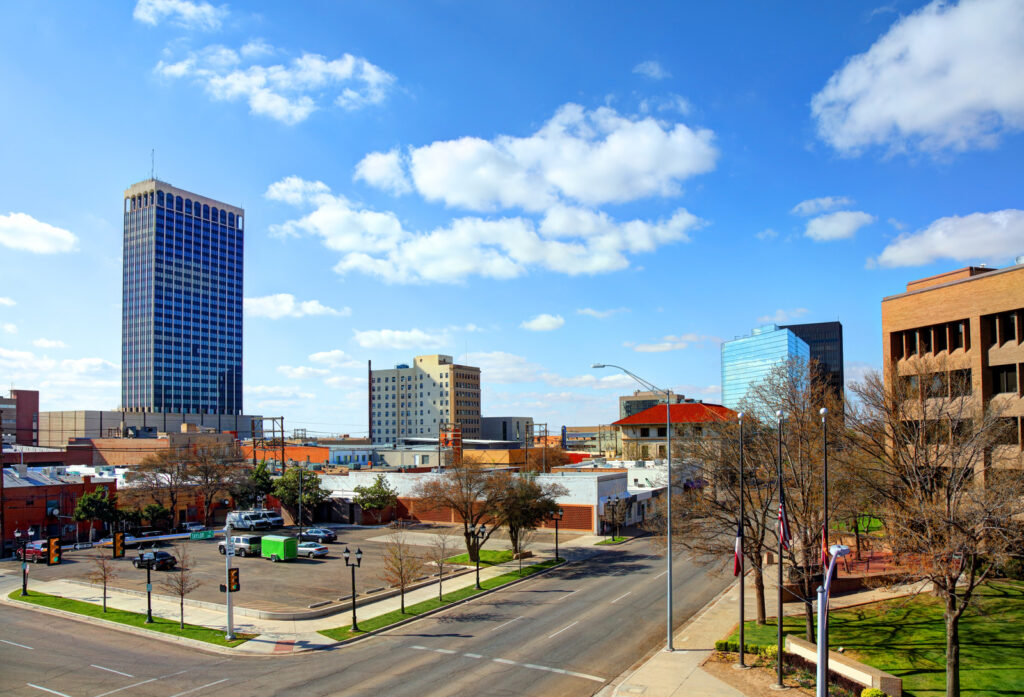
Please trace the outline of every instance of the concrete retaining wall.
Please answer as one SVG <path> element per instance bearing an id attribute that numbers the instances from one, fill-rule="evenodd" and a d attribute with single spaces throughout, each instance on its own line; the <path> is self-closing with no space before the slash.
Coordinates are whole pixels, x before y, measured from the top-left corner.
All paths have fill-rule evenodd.
<path id="1" fill-rule="evenodd" d="M 881 690 L 892 697 L 902 697 L 902 683 L 901 679 L 878 669 L 861 663 L 843 654 L 829 651 L 828 667 L 830 671 L 836 673 L 867 687 L 873 687 Z M 817 665 L 817 645 L 798 638 L 792 635 L 786 635 L 785 650 Z"/>

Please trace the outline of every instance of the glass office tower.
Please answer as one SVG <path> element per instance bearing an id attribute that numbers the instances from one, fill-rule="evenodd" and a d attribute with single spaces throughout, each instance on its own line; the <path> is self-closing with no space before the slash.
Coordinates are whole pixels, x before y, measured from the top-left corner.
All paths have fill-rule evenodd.
<path id="1" fill-rule="evenodd" d="M 824 380 L 836 397 L 841 397 L 844 387 L 843 329 L 839 321 L 828 322 L 784 325 L 779 329 L 789 329 L 808 344 L 810 351 L 810 359 L 816 363 L 819 377 Z"/>
<path id="2" fill-rule="evenodd" d="M 122 323 L 122 408 L 135 412 L 177 412 L 203 414 L 242 414 L 243 210 L 169 185 L 154 178 L 131 186 L 124 194 L 123 294 Z"/>
<path id="3" fill-rule="evenodd" d="M 772 324 L 753 329 L 751 336 L 739 338 L 722 343 L 722 405 L 738 411 L 749 388 L 765 380 L 774 367 L 793 358 L 809 361 L 810 351 L 808 344 L 791 331 Z"/>

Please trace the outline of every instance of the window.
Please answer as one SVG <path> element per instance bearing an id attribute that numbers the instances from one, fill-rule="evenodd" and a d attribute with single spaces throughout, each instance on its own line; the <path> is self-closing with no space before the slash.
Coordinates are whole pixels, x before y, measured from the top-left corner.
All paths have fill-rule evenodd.
<path id="1" fill-rule="evenodd" d="M 918 330 L 919 340 L 919 352 L 923 355 L 931 352 L 932 348 L 931 333 L 931 328 L 926 328 Z"/>
<path id="2" fill-rule="evenodd" d="M 905 356 L 914 356 L 917 352 L 917 332 L 912 330 L 905 332 L 906 342 Z"/>
<path id="3" fill-rule="evenodd" d="M 987 343 L 988 346 L 993 346 L 997 345 L 998 339 L 998 325 L 997 316 L 993 315 L 990 315 L 982 318 L 983 326 L 983 331 L 986 335 Z"/>
<path id="4" fill-rule="evenodd" d="M 957 397 L 968 396 L 972 394 L 972 380 L 971 369 L 963 369 L 961 370 L 954 370 L 950 371 L 949 381 L 950 397 Z"/>
<path id="5" fill-rule="evenodd" d="M 1019 445 L 1018 419 L 1016 417 L 1000 418 L 996 434 L 995 443 L 1001 445 Z"/>
<path id="6" fill-rule="evenodd" d="M 660 437 L 666 437 L 667 435 L 667 427 L 658 427 L 657 430 L 657 435 Z"/>
<path id="7" fill-rule="evenodd" d="M 948 392 L 947 377 L 946 373 L 935 373 L 926 377 L 925 384 L 925 397 L 929 398 L 946 397 Z"/>
<path id="8" fill-rule="evenodd" d="M 638 430 L 640 431 L 640 436 L 641 438 L 645 438 L 650 436 L 650 428 L 646 427 L 642 427 Z"/>
<path id="9" fill-rule="evenodd" d="M 994 366 L 990 368 L 990 372 L 992 379 L 992 389 L 993 393 L 1017 393 L 1017 382 L 1016 365 L 1007 365 L 1005 366 Z"/>
<path id="10" fill-rule="evenodd" d="M 951 344 L 949 349 L 954 350 L 965 348 L 965 321 L 952 322 L 950 340 Z"/>
<path id="11" fill-rule="evenodd" d="M 1016 325 L 1017 319 L 1015 312 L 1005 312 L 998 315 L 999 333 L 1000 331 L 999 341 L 1000 345 L 1004 344 L 1010 341 L 1016 341 L 1017 329 Z"/>
<path id="12" fill-rule="evenodd" d="M 934 349 L 936 353 L 942 352 L 947 350 L 947 329 L 946 325 L 940 325 L 934 328 Z"/>

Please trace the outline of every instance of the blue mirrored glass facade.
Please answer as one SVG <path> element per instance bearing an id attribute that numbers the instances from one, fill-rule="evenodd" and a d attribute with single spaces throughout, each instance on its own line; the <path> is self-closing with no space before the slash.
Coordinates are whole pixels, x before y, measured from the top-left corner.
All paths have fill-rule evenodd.
<path id="1" fill-rule="evenodd" d="M 753 330 L 751 335 L 722 343 L 722 404 L 731 409 L 738 410 L 750 387 L 763 381 L 775 366 L 794 358 L 809 360 L 810 350 L 808 344 L 791 331 L 774 325 L 767 325 Z"/>
<path id="2" fill-rule="evenodd" d="M 243 210 L 171 186 L 153 179 L 133 185 L 124 194 L 124 221 L 122 340 L 122 406 L 129 411 L 242 414 L 242 386 Z"/>

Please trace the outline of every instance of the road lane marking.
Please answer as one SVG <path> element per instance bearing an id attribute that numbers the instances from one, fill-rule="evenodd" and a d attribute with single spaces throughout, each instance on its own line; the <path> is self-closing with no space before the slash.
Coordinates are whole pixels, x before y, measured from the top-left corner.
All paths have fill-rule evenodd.
<path id="1" fill-rule="evenodd" d="M 515 618 L 514 618 L 503 623 L 489 630 L 489 632 L 495 631 L 513 622 L 525 618 L 520 616 Z"/>
<path id="2" fill-rule="evenodd" d="M 50 693 L 62 697 L 71 697 L 64 693 L 30 683 L 26 683 L 27 685 L 36 689 Z"/>
<path id="3" fill-rule="evenodd" d="M 454 654 L 459 653 L 456 651 L 447 649 L 443 649 L 437 648 L 439 649 L 432 649 L 435 651 L 439 653 L 454 655 Z"/>
<path id="4" fill-rule="evenodd" d="M 583 589 L 577 588 L 577 589 L 570 592 L 566 594 L 563 598 L 559 599 L 559 601 L 564 600 L 573 594 Z"/>
<path id="5" fill-rule="evenodd" d="M 559 668 L 529 663 L 522 663 L 512 660 L 498 657 L 492 658 L 473 653 L 462 653 L 463 657 L 486 660 L 505 665 L 520 667 L 574 677 L 588 680 L 604 684 L 606 679 L 597 676 Z M 407 648 L 416 650 L 429 651 L 446 654 L 457 653 L 449 650 L 434 648 L 430 648 L 419 645 L 412 645 Z"/>
<path id="6" fill-rule="evenodd" d="M 193 693 L 206 688 L 226 682 L 228 679 L 226 678 L 213 682 L 181 692 L 177 693 L 170 697 L 181 697 L 185 695 Z"/>
<path id="7" fill-rule="evenodd" d="M 90 664 L 90 666 L 95 668 L 124 676 L 125 677 L 132 678 L 135 676 L 123 672 L 95 664 Z"/>
<path id="8" fill-rule="evenodd" d="M 18 647 L 30 650 L 34 650 L 33 647 L 6 640 L 0 639 L 0 643 L 1 642 Z"/>
<path id="9" fill-rule="evenodd" d="M 610 604 L 613 604 L 631 594 L 631 592 L 627 592 L 622 595 L 613 600 L 612 600 Z"/>
<path id="10" fill-rule="evenodd" d="M 578 624 L 578 620 L 573 622 L 562 629 L 549 636 L 548 639 L 552 638 Z"/>
<path id="11" fill-rule="evenodd" d="M 663 571 L 654 577 L 654 579 L 656 579 L 660 578 L 668 573 L 668 571 L 667 570 Z"/>
<path id="12" fill-rule="evenodd" d="M 141 681 L 137 683 L 112 690 L 95 696 L 98 697 L 106 697 L 109 695 L 114 694 L 121 691 L 153 682 L 154 682 L 159 678 L 152 678 L 147 680 Z"/>

